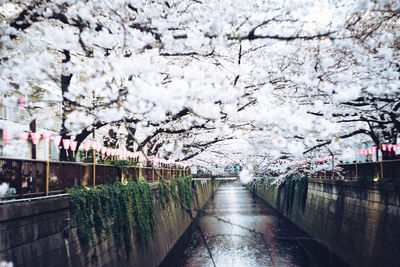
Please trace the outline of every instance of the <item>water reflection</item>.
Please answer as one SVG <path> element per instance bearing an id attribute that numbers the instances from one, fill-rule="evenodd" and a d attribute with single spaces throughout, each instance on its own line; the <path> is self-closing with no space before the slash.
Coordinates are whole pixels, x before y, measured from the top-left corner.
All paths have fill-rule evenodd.
<path id="1" fill-rule="evenodd" d="M 315 244 L 303 244 L 296 241 L 300 236 L 300 240 L 305 236 L 283 219 L 270 207 L 254 196 L 239 183 L 222 184 L 214 197 L 207 205 L 205 209 L 205 215 L 199 217 L 189 231 L 188 238 L 183 238 L 179 245 L 160 266 L 213 266 L 213 259 L 216 266 L 327 266 L 333 266 L 344 265 L 331 257 L 320 257 L 327 252 L 322 249 L 310 252 L 308 245 L 315 247 Z M 199 225 L 206 241 L 206 246 L 197 225 Z"/>

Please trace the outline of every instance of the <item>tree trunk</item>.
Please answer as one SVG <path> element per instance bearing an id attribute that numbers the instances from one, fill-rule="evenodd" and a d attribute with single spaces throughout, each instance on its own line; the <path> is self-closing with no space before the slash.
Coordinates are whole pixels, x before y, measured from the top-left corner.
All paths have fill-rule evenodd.
<path id="1" fill-rule="evenodd" d="M 33 142 L 32 142 L 32 146 L 31 151 L 32 159 L 37 159 L 37 149 L 36 145 L 33 144 Z M 30 131 L 32 132 L 36 132 L 36 119 L 34 119 L 30 124 Z"/>

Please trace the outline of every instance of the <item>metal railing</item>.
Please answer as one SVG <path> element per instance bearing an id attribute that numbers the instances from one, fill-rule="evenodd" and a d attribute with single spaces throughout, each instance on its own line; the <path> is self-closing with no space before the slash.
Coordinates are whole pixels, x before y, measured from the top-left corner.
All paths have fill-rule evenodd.
<path id="1" fill-rule="evenodd" d="M 0 199 L 28 198 L 29 197 L 43 196 L 65 192 L 69 188 L 76 186 L 81 186 L 90 187 L 94 185 L 107 184 L 111 184 L 119 181 L 123 183 L 129 179 L 144 179 L 150 182 L 155 182 L 161 178 L 157 173 L 161 175 L 162 179 L 169 179 L 181 176 L 190 175 L 190 168 L 162 167 L 119 167 L 112 165 L 107 165 L 87 163 L 51 161 L 24 159 L 17 159 L 0 157 L 0 185 L 4 183 L 8 184 L 8 189 L 7 194 L 0 196 Z M 93 175 L 93 170 L 95 170 L 95 178 Z"/>
<path id="2" fill-rule="evenodd" d="M 191 174 L 192 178 L 237 178 L 239 177 L 239 173 L 225 173 L 220 175 L 216 175 L 204 173 L 200 173 L 196 174 Z"/>
<path id="3" fill-rule="evenodd" d="M 359 178 L 370 177 L 378 177 L 379 179 L 388 178 L 400 178 L 400 160 L 383 160 L 385 161 L 371 162 L 356 163 L 346 164 L 341 164 L 337 165 L 343 170 L 337 171 L 321 171 L 313 174 L 312 176 L 313 178 L 328 179 L 344 179 L 355 180 Z"/>

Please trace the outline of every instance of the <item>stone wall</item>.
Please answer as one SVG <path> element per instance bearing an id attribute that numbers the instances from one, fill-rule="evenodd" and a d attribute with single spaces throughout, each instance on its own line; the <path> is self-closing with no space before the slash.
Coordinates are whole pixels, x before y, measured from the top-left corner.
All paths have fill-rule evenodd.
<path id="1" fill-rule="evenodd" d="M 265 184 L 259 185 L 255 188 L 256 194 L 263 199 L 313 238 L 324 243 L 338 256 L 351 266 L 361 266 L 365 267 L 372 266 L 400 266 L 400 203 L 399 192 L 391 185 L 380 186 L 376 185 L 364 186 L 356 182 L 350 182 L 331 180 L 310 179 L 308 183 L 308 191 L 304 213 L 300 206 L 296 201 L 297 185 L 291 211 L 287 209 L 286 202 L 288 198 L 287 192 L 288 188 L 284 186 L 279 187 L 272 187 Z"/>
<path id="2" fill-rule="evenodd" d="M 219 185 L 210 181 L 195 181 L 193 185 L 193 209 L 191 215 L 177 203 L 171 200 L 163 210 L 158 195 L 158 184 L 151 185 L 152 189 L 156 229 L 147 248 L 139 248 L 133 241 L 133 253 L 127 258 L 124 247 L 117 250 L 111 233 L 107 236 L 99 233 L 95 234 L 96 248 L 96 255 L 93 248 L 88 251 L 83 251 L 77 236 L 76 224 L 70 216 L 70 204 L 68 195 L 34 200 L 0 204 L 0 261 L 13 262 L 15 266 L 120 266 L 158 266 L 190 224 L 197 213 L 196 209 L 202 208 Z"/>

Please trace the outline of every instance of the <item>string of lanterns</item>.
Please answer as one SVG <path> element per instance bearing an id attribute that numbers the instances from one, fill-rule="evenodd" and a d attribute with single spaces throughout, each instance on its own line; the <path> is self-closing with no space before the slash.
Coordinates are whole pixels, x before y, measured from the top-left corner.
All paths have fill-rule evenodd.
<path id="1" fill-rule="evenodd" d="M 118 156 L 116 157 L 127 159 L 136 159 L 140 162 L 150 161 L 154 164 L 177 165 L 175 166 L 185 168 L 189 166 L 187 164 L 161 158 L 157 158 L 154 156 L 150 156 L 146 157 L 142 152 L 132 152 L 125 149 L 118 149 L 106 147 L 92 141 L 90 142 L 84 142 L 83 145 L 87 158 L 87 152 L 92 149 L 101 154 L 106 158 Z M 78 142 L 68 139 L 62 139 L 62 136 L 58 135 L 53 135 L 48 130 L 41 133 L 33 132 L 23 132 L 19 134 L 18 139 L 26 144 L 30 136 L 34 145 L 38 145 L 43 136 L 43 141 L 48 142 L 52 140 L 54 145 L 59 153 L 59 147 L 61 143 L 68 156 L 68 152 L 70 149 L 75 157 L 75 151 L 76 151 Z M 381 151 L 395 152 L 400 151 L 400 144 L 381 144 Z M 367 149 L 358 149 L 356 155 L 366 155 L 364 156 L 372 155 L 377 152 L 378 147 L 374 146 Z M 7 130 L 3 130 L 4 139 L 6 144 L 11 142 L 15 138 L 9 134 Z M 318 159 L 318 163 L 333 159 L 333 156 L 323 156 Z M 281 160 L 281 159 L 274 162 L 280 164 L 289 162 L 289 160 Z M 295 161 L 294 164 L 306 164 L 306 161 Z"/>
<path id="2" fill-rule="evenodd" d="M 388 151 L 389 153 L 392 151 L 396 153 L 399 148 L 399 152 L 400 150 L 400 144 L 381 144 L 381 150 L 384 151 Z M 367 149 L 360 149 L 357 151 L 357 155 L 371 155 L 377 152 L 377 147 L 375 146 L 372 147 Z"/>
<path id="3" fill-rule="evenodd" d="M 110 157 L 117 157 L 121 159 L 135 159 L 139 162 L 150 162 L 156 165 L 160 165 L 160 164 L 185 168 L 189 167 L 189 165 L 184 163 L 178 162 L 171 160 L 167 160 L 162 158 L 158 158 L 154 156 L 150 156 L 146 157 L 141 151 L 135 152 L 129 151 L 125 149 L 110 148 L 93 141 L 87 141 L 83 143 L 83 149 L 86 153 L 86 157 L 89 150 L 94 149 L 92 150 L 104 156 L 104 160 Z M 62 139 L 62 135 L 52 135 L 49 131 L 45 131 L 41 133 L 35 132 L 22 132 L 18 137 L 19 140 L 26 144 L 30 136 L 33 145 L 38 145 L 41 139 L 46 142 L 52 141 L 58 152 L 61 143 L 62 143 L 62 147 L 66 152 L 67 156 L 69 156 L 69 150 L 71 150 L 74 156 L 77 148 L 78 142 L 68 139 Z M 7 130 L 3 130 L 3 134 L 4 138 L 6 144 L 11 142 L 15 138 L 9 134 Z"/>
<path id="4" fill-rule="evenodd" d="M 295 161 L 287 159 L 278 159 L 271 162 L 274 164 L 287 164 L 296 165 L 307 164 L 308 162 L 304 160 L 297 160 Z M 376 153 L 378 149 L 376 145 L 367 149 L 359 149 L 356 151 L 356 155 L 359 156 L 370 156 Z M 393 150 L 394 153 L 400 152 L 400 144 L 381 144 L 381 151 L 386 152 L 387 150 L 390 154 Z M 318 158 L 317 162 L 320 164 L 327 161 L 333 160 L 335 156 L 330 155 L 328 156 L 323 156 Z"/>

